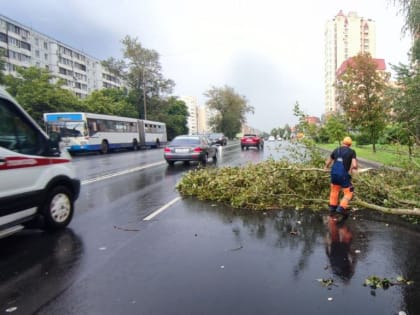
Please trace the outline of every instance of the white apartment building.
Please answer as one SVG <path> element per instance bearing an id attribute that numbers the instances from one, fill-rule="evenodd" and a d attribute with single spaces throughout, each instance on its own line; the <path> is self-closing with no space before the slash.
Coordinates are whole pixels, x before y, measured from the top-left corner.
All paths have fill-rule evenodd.
<path id="1" fill-rule="evenodd" d="M 198 133 L 201 134 L 205 134 L 209 132 L 208 121 L 208 114 L 207 116 L 208 107 L 206 106 L 198 106 L 197 111 L 197 123 Z"/>
<path id="2" fill-rule="evenodd" d="M 187 126 L 189 130 L 189 134 L 191 135 L 199 133 L 198 132 L 198 121 L 197 117 L 198 105 L 198 101 L 197 97 L 191 96 L 181 96 L 179 99 L 185 102 L 186 105 L 188 109 L 189 116 L 187 120 Z"/>
<path id="3" fill-rule="evenodd" d="M 361 52 L 363 53 L 368 52 L 371 54 L 372 58 L 376 58 L 376 26 L 374 21 L 370 19 L 366 19 L 358 16 L 357 12 L 349 12 L 347 16 L 341 11 L 331 20 L 326 22 L 325 33 L 325 58 L 324 62 L 325 72 L 325 114 L 341 110 L 336 103 L 336 92 L 334 86 L 336 79 L 336 72 L 343 62 L 349 58 L 355 56 Z"/>
<path id="4" fill-rule="evenodd" d="M 6 62 L 5 69 L 5 73 L 15 74 L 16 66 L 25 67 L 35 66 L 47 69 L 56 77 L 62 79 L 65 83 L 64 87 L 72 91 L 81 98 L 86 97 L 92 91 L 104 88 L 117 87 L 121 87 L 122 83 L 117 77 L 111 74 L 101 65 L 101 61 L 63 43 L 4 16 L 0 14 L 0 49 L 4 50 L 5 54 L 4 58 Z"/>

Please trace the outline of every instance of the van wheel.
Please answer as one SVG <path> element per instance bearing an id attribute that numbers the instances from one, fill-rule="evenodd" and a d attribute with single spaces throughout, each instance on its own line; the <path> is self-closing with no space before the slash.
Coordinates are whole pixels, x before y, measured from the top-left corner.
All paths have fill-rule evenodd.
<path id="1" fill-rule="evenodd" d="M 107 141 L 105 140 L 103 140 L 101 144 L 101 154 L 107 154 L 109 151 L 109 145 Z"/>
<path id="2" fill-rule="evenodd" d="M 73 216 L 74 209 L 74 205 L 73 196 L 69 189 L 64 186 L 56 186 L 48 193 L 47 198 L 41 210 L 41 214 L 43 215 L 45 223 L 45 230 L 55 230 L 66 227 L 70 222 Z"/>

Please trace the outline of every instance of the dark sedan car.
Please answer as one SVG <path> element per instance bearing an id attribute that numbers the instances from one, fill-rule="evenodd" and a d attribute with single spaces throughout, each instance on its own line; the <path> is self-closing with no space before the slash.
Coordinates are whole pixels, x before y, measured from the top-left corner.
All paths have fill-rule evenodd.
<path id="1" fill-rule="evenodd" d="M 174 138 L 164 149 L 164 157 L 168 164 L 172 166 L 177 161 L 197 161 L 204 165 L 207 163 L 208 158 L 212 158 L 215 163 L 217 160 L 217 156 L 218 152 L 216 147 L 211 145 L 207 137 L 200 135 L 182 135 Z"/>
<path id="2" fill-rule="evenodd" d="M 227 139 L 223 133 L 213 133 L 208 136 L 210 140 L 211 144 L 218 144 L 222 146 L 227 145 Z"/>

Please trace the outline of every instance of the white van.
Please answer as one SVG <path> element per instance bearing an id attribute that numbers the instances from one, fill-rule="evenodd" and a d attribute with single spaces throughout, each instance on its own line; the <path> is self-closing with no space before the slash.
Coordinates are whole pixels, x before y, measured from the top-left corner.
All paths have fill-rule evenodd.
<path id="1" fill-rule="evenodd" d="M 48 136 L 2 87 L 0 87 L 0 238 L 18 231 L 26 227 L 38 226 L 48 230 L 52 230 L 66 227 L 71 221 L 74 210 L 74 202 L 78 197 L 80 189 L 80 180 L 76 178 L 75 172 L 70 156 L 66 150 L 59 150 L 59 135 Z"/>

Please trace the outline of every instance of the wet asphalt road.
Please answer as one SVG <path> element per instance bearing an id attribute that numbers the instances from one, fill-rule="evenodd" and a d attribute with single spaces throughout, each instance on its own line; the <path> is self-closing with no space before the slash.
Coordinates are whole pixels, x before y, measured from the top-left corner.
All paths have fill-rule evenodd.
<path id="1" fill-rule="evenodd" d="M 81 196 L 76 205 L 76 213 L 68 229 L 54 234 L 31 230 L 0 240 L 1 257 L 0 266 L 0 314 L 298 314 L 398 314 L 399 310 L 411 314 L 420 314 L 419 232 L 394 217 L 357 210 L 345 223 L 338 226 L 324 214 L 310 211 L 250 212 L 233 210 L 218 204 L 198 201 L 190 198 L 177 200 L 179 196 L 174 187 L 183 172 L 194 169 L 197 165 L 167 167 L 162 158 L 162 149 L 135 152 L 122 152 L 104 156 L 96 155 L 75 157 L 74 162 L 83 181 Z M 283 149 L 274 149 L 274 143 L 267 143 L 264 152 L 239 150 L 239 145 L 223 149 L 217 165 L 208 164 L 207 168 L 256 162 L 270 156 L 276 158 L 284 153 Z M 392 278 L 402 275 L 415 283 L 409 286 L 400 285 L 374 290 L 363 286 L 365 279 L 373 275 Z M 147 222 L 143 219 L 171 201 L 175 202 Z M 334 285 L 326 288 L 319 283 L 320 278 L 334 280 Z"/>

